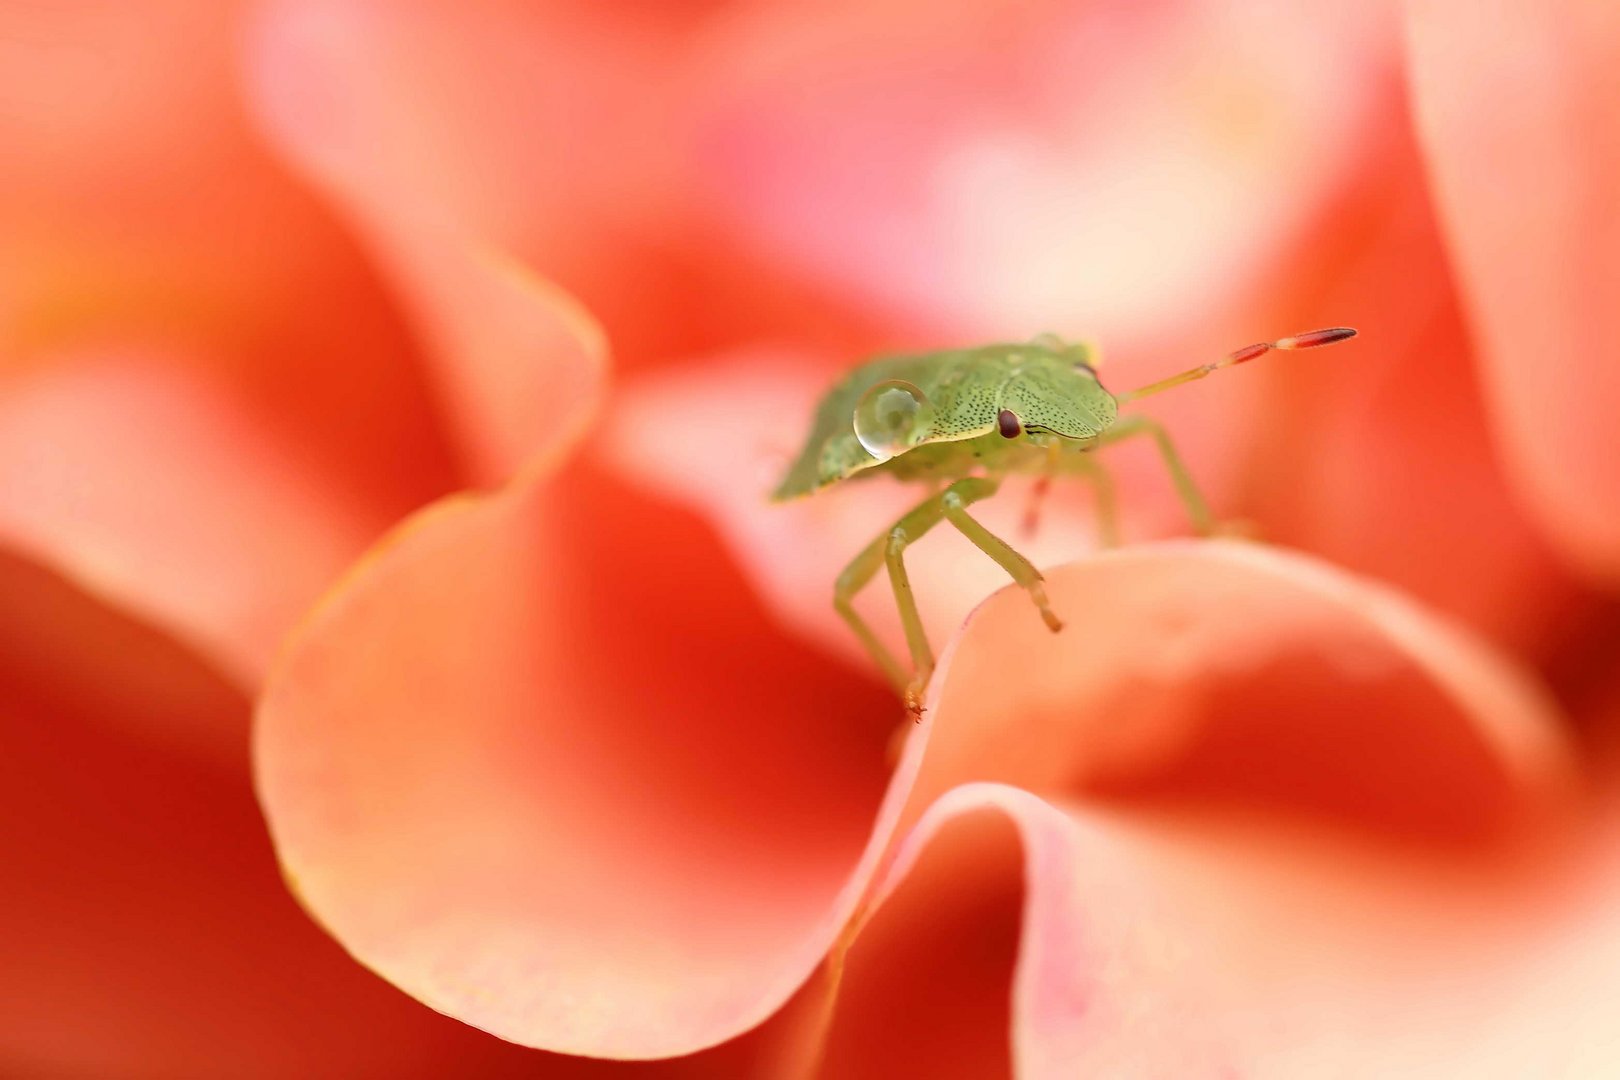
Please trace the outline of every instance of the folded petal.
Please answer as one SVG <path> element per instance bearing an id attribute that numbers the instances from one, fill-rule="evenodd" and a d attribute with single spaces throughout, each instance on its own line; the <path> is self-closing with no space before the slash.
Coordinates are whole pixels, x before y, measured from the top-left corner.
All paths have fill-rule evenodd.
<path id="1" fill-rule="evenodd" d="M 395 516 L 444 491 L 451 480 L 406 334 L 344 230 L 266 152 L 238 106 L 235 65 L 244 4 L 158 0 L 150 4 L 16 5 L 0 13 L 0 142 L 7 149 L 0 194 L 0 372 L 33 370 L 87 350 L 127 347 L 185 351 L 188 360 L 271 414 L 297 442 L 311 470 L 329 475 L 356 498 L 375 499 Z"/>
<path id="2" fill-rule="evenodd" d="M 1613 915 L 1618 850 L 1598 836 L 1566 857 L 1452 862 L 1348 842 L 1347 838 L 1202 810 L 1128 812 L 982 782 L 951 790 L 920 820 L 879 887 L 879 902 L 847 953 L 840 1002 L 828 1034 L 824 1076 L 892 1076 L 913 1053 L 937 1076 L 1293 1077 L 1306 1075 L 1515 1077 L 1533 1074 L 1602 1076 L 1620 1064 L 1620 1048 L 1603 1004 L 1614 999 L 1620 927 Z"/>
<path id="3" fill-rule="evenodd" d="M 1517 487 L 1550 536 L 1590 571 L 1614 581 L 1620 569 L 1620 438 L 1612 419 L 1620 403 L 1620 314 L 1613 301 L 1620 284 L 1620 225 L 1612 196 L 1620 182 L 1620 19 L 1613 5 L 1597 0 L 1548 7 L 1523 0 L 1496 0 L 1484 5 L 1446 0 L 1414 0 L 1407 4 L 1410 67 L 1418 124 L 1458 278 L 1472 317 L 1494 419 Z"/>
<path id="4" fill-rule="evenodd" d="M 898 776 L 914 778 L 896 831 L 905 838 L 875 889 L 871 918 L 851 937 L 840 998 L 826 1037 L 826 1076 L 884 1075 L 898 1053 L 939 1053 L 937 1074 L 1049 1076 L 1405 1075 L 1477 1061 L 1480 1075 L 1519 1075 L 1557 1029 L 1557 1001 L 1477 1053 L 1474 1028 L 1518 1007 L 1514 996 L 1544 961 L 1517 956 L 1531 940 L 1568 981 L 1591 977 L 1563 972 L 1569 920 L 1591 920 L 1593 907 L 1566 900 L 1571 872 L 1559 866 L 1577 782 L 1556 710 L 1532 681 L 1468 634 L 1380 587 L 1301 556 L 1234 542 L 1176 542 L 1111 553 L 1050 571 L 1046 589 L 1070 625 L 1054 636 L 1016 588 L 993 595 L 948 646 Z"/>
<path id="5" fill-rule="evenodd" d="M 1559 713 L 1536 683 L 1471 635 L 1383 587 L 1311 559 L 1260 545 L 1216 540 L 1143 546 L 1064 566 L 1048 573 L 1047 592 L 1067 627 L 1051 634 L 1020 590 L 1004 589 L 985 603 L 946 652 L 930 689 L 927 743 L 908 818 L 939 793 L 968 780 L 995 780 L 1038 791 L 1084 792 L 1129 800 L 1207 801 L 1327 820 L 1357 830 L 1416 841 L 1477 842 L 1520 831 L 1574 792 L 1574 775 Z"/>
<path id="6" fill-rule="evenodd" d="M 410 520 L 330 597 L 292 645 L 259 707 L 256 748 L 259 789 L 281 860 L 304 903 L 358 959 L 433 1007 L 516 1042 L 570 1052 L 632 1059 L 689 1052 L 749 1030 L 779 1007 L 822 959 L 875 865 L 871 834 L 887 777 L 885 745 L 898 711 L 892 699 L 804 656 L 767 626 L 713 541 L 689 519 L 581 469 L 549 482 L 525 482 L 493 496 L 447 501 Z"/>
<path id="7" fill-rule="evenodd" d="M 605 379 L 605 348 L 599 328 L 563 291 L 525 272 L 512 253 L 523 250 L 536 227 L 589 213 L 579 205 L 563 211 L 553 204 L 566 194 L 528 182 L 538 177 L 561 182 L 567 194 L 581 194 L 568 170 L 545 168 L 565 134 L 529 122 L 525 104 L 550 100 L 526 85 L 535 71 L 551 69 L 535 19 L 498 8 L 446 18 L 427 9 L 286 2 L 267 5 L 253 32 L 248 89 L 266 133 L 292 164 L 324 190 L 363 237 L 402 292 L 430 342 L 433 371 L 473 480 L 484 485 L 500 482 L 527 459 L 573 441 L 588 420 Z M 573 240 L 536 243 L 550 269 Z"/>
<path id="8" fill-rule="evenodd" d="M 321 476 L 261 409 L 202 373 L 203 366 L 164 351 L 125 349 L 56 356 L 38 370 L 0 381 L 0 539 L 191 644 L 246 687 L 257 681 L 282 635 L 302 611 L 386 523 L 386 509 Z"/>
<path id="9" fill-rule="evenodd" d="M 51 627 L 16 627 L 10 604 L 0 605 L 0 818 L 0 859 L 7 871 L 0 906 L 7 941 L 4 979 L 0 979 L 0 1061 L 7 1076 L 68 1077 L 155 1076 L 278 1078 L 548 1076 L 555 1062 L 482 1035 L 417 1005 L 359 968 L 299 910 L 277 875 L 259 814 L 243 778 L 240 741 L 229 767 L 176 749 L 157 733 L 183 724 L 240 733 L 249 704 L 192 655 L 151 642 L 150 633 L 110 612 L 86 613 L 82 596 L 60 583 L 66 604 Z M 92 678 L 55 664 L 48 638 L 57 629 L 74 631 L 81 663 L 88 636 L 104 648 Z M 9 603 L 19 580 L 11 566 L 0 564 Z"/>

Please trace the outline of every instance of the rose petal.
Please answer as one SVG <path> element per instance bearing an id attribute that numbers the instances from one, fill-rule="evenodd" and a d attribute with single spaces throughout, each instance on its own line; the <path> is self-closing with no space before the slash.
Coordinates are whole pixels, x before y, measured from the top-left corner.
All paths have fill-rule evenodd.
<path id="1" fill-rule="evenodd" d="M 1339 182 L 1377 111 L 1384 53 L 1393 45 L 1380 5 L 1343 5 L 1332 10 L 1186 3 L 1145 10 L 1105 6 L 958 4 L 949 9 L 903 1 L 824 5 L 813 22 L 791 7 L 746 4 L 718 28 L 707 67 L 711 86 L 707 161 L 716 209 L 760 245 L 930 331 L 964 339 L 1025 337 L 1043 330 L 1082 331 L 1109 343 L 1150 335 L 1171 319 L 1195 325 L 1239 298 Z"/>
<path id="2" fill-rule="evenodd" d="M 241 745 L 231 766 L 176 754 L 151 731 L 175 720 L 149 714 L 191 710 L 198 725 L 241 732 L 249 706 L 194 658 L 145 649 L 127 659 L 164 661 L 137 669 L 105 656 L 90 690 L 38 678 L 36 642 L 8 637 L 0 661 L 0 817 L 0 861 L 7 869 L 0 910 L 7 934 L 5 977 L 0 982 L 0 1059 L 8 1076 L 162 1076 L 272 1078 L 534 1076 L 549 1064 L 541 1055 L 502 1044 L 414 1004 L 355 965 L 297 909 L 274 868 L 259 815 L 241 774 Z M 97 641 L 123 647 L 131 636 L 99 634 Z"/>
<path id="3" fill-rule="evenodd" d="M 150 4 L 15 5 L 0 12 L 0 138 L 7 152 L 0 188 L 0 371 L 9 379 L 96 351 L 157 351 L 183 362 L 274 419 L 283 440 L 296 444 L 305 468 L 393 518 L 450 488 L 453 480 L 404 332 L 352 243 L 314 200 L 267 155 L 239 109 L 234 70 L 242 5 L 158 0 Z"/>
<path id="4" fill-rule="evenodd" d="M 1011 994 L 1013 1058 L 1021 1075 L 1299 1075 L 1323 1062 L 1349 1075 L 1400 1075 L 1408 1060 L 1464 1055 L 1478 1014 L 1446 1011 L 1459 989 L 1489 975 L 1489 1008 L 1507 1010 L 1525 970 L 1499 971 L 1537 914 L 1513 889 L 1521 850 L 1555 837 L 1576 784 L 1556 713 L 1540 690 L 1478 642 L 1386 590 L 1297 555 L 1231 542 L 1181 542 L 1115 552 L 1049 572 L 1046 588 L 1059 611 L 1092 613 L 1051 635 L 1018 589 L 1004 589 L 984 604 L 942 654 L 922 725 L 906 750 L 899 777 L 917 771 L 897 828 L 907 839 L 877 889 L 877 912 L 850 945 L 844 994 L 828 1035 L 829 1075 L 860 1075 L 858 1047 L 944 1042 L 947 1054 L 988 1056 L 1008 1038 L 1001 1017 Z M 960 943 L 1005 941 L 1009 919 L 1004 829 L 982 819 L 987 806 L 1019 827 L 1027 886 L 1010 991 L 995 945 L 968 965 Z M 1496 1047 L 1519 1069 L 1545 1034 Z M 1431 1017 L 1408 1030 L 1391 1016 Z"/>
<path id="5" fill-rule="evenodd" d="M 1508 450 L 1512 477 L 1551 537 L 1592 572 L 1614 578 L 1620 568 L 1620 439 L 1612 418 L 1620 403 L 1620 369 L 1612 360 L 1620 344 L 1620 316 L 1612 300 L 1620 283 L 1620 226 L 1612 209 L 1620 176 L 1620 13 L 1600 0 L 1550 8 L 1516 0 L 1480 4 L 1417 0 L 1407 4 L 1411 67 L 1417 118 L 1462 289 L 1477 327 L 1494 420 Z"/>
<path id="6" fill-rule="evenodd" d="M 1384 580 L 1450 615 L 1459 616 L 1514 651 L 1535 653 L 1568 613 L 1575 584 L 1514 496 L 1503 470 L 1438 228 L 1424 187 L 1420 157 L 1409 133 L 1396 126 L 1370 153 L 1369 171 L 1379 182 L 1359 187 L 1323 227 L 1320 248 L 1312 243 L 1293 273 L 1312 274 L 1313 254 L 1330 268 L 1331 280 L 1289 324 L 1341 321 L 1361 331 L 1355 346 L 1276 363 L 1253 429 L 1233 439 L 1250 452 L 1234 510 L 1258 521 L 1266 540 L 1313 551 L 1351 570 Z"/>
<path id="7" fill-rule="evenodd" d="M 590 476 L 568 475 L 551 484 L 525 483 L 489 498 L 450 501 L 415 517 L 333 595 L 292 646 L 261 703 L 257 736 L 258 785 L 279 853 L 303 900 L 358 959 L 432 1006 L 519 1043 L 624 1059 L 684 1053 L 748 1030 L 775 1010 L 818 963 L 851 909 L 876 853 L 866 849 L 886 775 L 884 750 L 896 705 L 803 657 L 768 629 L 715 547 L 690 521 Z"/>
<path id="8" fill-rule="evenodd" d="M 948 792 L 919 822 L 880 887 L 881 903 L 848 952 L 842 998 L 828 1038 L 828 1076 L 894 1075 L 906 1052 L 945 1052 L 928 1075 L 1067 1077 L 1092 1075 L 1206 1077 L 1608 1075 L 1620 1061 L 1620 1049 L 1602 1003 L 1613 999 L 1620 930 L 1612 913 L 1616 876 L 1579 859 L 1573 867 L 1556 859 L 1452 864 L 1210 812 L 1108 812 L 995 784 L 973 784 Z"/>
<path id="9" fill-rule="evenodd" d="M 169 354 L 124 350 L 57 358 L 38 372 L 0 383 L 0 534 L 6 541 L 194 645 L 245 686 L 256 682 L 283 632 L 386 522 L 385 509 L 320 477 L 294 446 L 245 402 Z"/>
<path id="10" fill-rule="evenodd" d="M 485 185 L 514 181 L 535 171 L 526 156 L 551 148 L 531 130 L 518 139 L 488 129 L 512 108 L 514 60 L 533 44 L 534 27 L 500 14 L 445 21 L 426 9 L 397 11 L 361 5 L 268 4 L 253 34 L 250 92 L 267 133 L 293 164 L 329 193 L 370 243 L 409 300 L 433 346 L 434 370 L 475 481 L 498 483 L 526 460 L 572 441 L 583 428 L 601 392 L 606 360 L 601 332 L 567 295 L 523 271 L 510 254 L 522 238 L 508 198 L 491 205 Z M 500 159 L 479 171 L 465 160 L 480 153 Z M 422 97 L 424 84 L 448 99 Z M 495 107 L 476 111 L 466 97 Z"/>
<path id="11" fill-rule="evenodd" d="M 929 694 L 930 735 L 907 818 L 948 788 L 969 780 L 995 780 L 1041 791 L 1080 789 L 1131 800 L 1200 800 L 1289 811 L 1408 839 L 1478 840 L 1523 827 L 1532 809 L 1571 794 L 1575 780 L 1558 713 L 1540 688 L 1471 636 L 1386 589 L 1305 557 L 1256 545 L 1217 540 L 1136 547 L 1058 568 L 1046 577 L 1053 608 L 1070 623 L 1059 635 L 1048 632 L 1021 590 L 1005 589 L 986 602 L 943 657 Z"/>
<path id="12" fill-rule="evenodd" d="M 944 828 L 928 828 L 926 843 L 912 840 L 885 878 L 875 911 L 864 922 L 841 961 L 837 1001 L 825 1036 L 819 1076 L 849 1078 L 907 1076 L 992 1078 L 1012 1075 L 1010 1047 L 1012 982 L 1023 919 L 1023 855 L 1017 834 L 1002 815 L 962 812 Z"/>

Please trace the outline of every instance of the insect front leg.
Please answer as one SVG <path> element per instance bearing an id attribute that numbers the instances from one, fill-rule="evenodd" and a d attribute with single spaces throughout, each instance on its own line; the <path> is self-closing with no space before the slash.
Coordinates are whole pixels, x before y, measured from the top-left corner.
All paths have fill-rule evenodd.
<path id="1" fill-rule="evenodd" d="M 910 679 L 888 648 L 880 641 L 853 606 L 854 597 L 885 565 L 885 554 L 889 539 L 887 535 L 871 543 L 845 567 L 836 580 L 834 591 L 834 607 L 838 614 L 843 618 L 898 692 L 905 693 Z"/>
<path id="2" fill-rule="evenodd" d="M 874 540 L 845 568 L 835 583 L 834 606 L 906 701 L 907 707 L 914 713 L 920 712 L 920 695 L 934 666 L 934 658 L 917 608 L 903 560 L 903 552 L 908 544 L 922 535 L 943 518 L 942 495 L 932 495 L 900 518 L 884 535 Z M 912 662 L 912 673 L 907 674 L 854 608 L 853 599 L 867 585 L 880 569 L 887 567 Z"/>
<path id="3" fill-rule="evenodd" d="M 891 530 L 885 542 L 885 559 L 893 591 L 913 665 L 913 675 L 903 690 L 907 708 L 916 715 L 921 713 L 921 695 L 933 671 L 936 662 L 918 611 L 903 559 L 904 550 L 914 537 L 911 530 L 920 535 L 938 521 L 937 498 L 931 500 L 912 512 Z"/>
<path id="4" fill-rule="evenodd" d="M 1057 631 L 1062 625 L 1050 608 L 1039 571 L 1031 563 L 965 512 L 968 505 L 996 492 L 998 481 L 976 476 L 952 483 L 943 493 L 931 496 L 898 520 L 888 532 L 871 543 L 846 568 L 835 585 L 834 606 L 894 684 L 903 692 L 908 709 L 919 714 L 922 693 L 936 664 L 917 606 L 904 562 L 905 549 L 942 520 L 947 520 L 994 560 L 1031 594 L 1048 626 Z M 887 568 L 914 669 L 909 678 L 853 607 L 854 596 L 875 576 L 879 566 Z"/>
<path id="5" fill-rule="evenodd" d="M 1148 417 L 1139 415 L 1120 420 L 1098 438 L 1097 446 L 1112 444 L 1137 435 L 1147 434 L 1153 438 L 1180 497 L 1198 534 L 1209 535 L 1214 531 L 1213 518 L 1206 502 L 1162 425 Z"/>

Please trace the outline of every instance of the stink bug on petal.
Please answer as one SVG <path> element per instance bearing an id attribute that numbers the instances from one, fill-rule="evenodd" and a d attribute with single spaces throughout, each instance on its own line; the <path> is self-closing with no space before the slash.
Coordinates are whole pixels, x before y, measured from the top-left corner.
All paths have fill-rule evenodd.
<path id="1" fill-rule="evenodd" d="M 884 473 L 905 481 L 947 484 L 903 516 L 852 560 L 834 583 L 834 606 L 916 714 L 935 662 L 919 616 L 903 560 L 904 548 L 942 520 L 950 522 L 1029 593 L 1046 624 L 1056 633 L 1063 625 L 1048 602 L 1039 570 L 969 514 L 966 507 L 995 493 L 1003 477 L 1011 473 L 1038 473 L 1038 492 L 1056 475 L 1077 475 L 1096 486 L 1101 542 L 1111 546 L 1117 538 L 1112 484 L 1092 451 L 1137 435 L 1152 436 L 1196 531 L 1208 535 L 1214 525 L 1208 506 L 1163 428 L 1148 416 L 1119 417 L 1120 406 L 1278 350 L 1300 350 L 1333 344 L 1355 336 L 1356 330 L 1341 327 L 1313 331 L 1237 349 L 1223 358 L 1123 394 L 1113 395 L 1099 382 L 1092 348 L 1046 334 L 1028 342 L 875 359 L 853 370 L 822 396 L 806 443 L 771 496 L 777 501 L 801 497 L 838 483 Z M 854 596 L 883 569 L 888 569 L 912 663 L 908 673 L 853 609 Z"/>

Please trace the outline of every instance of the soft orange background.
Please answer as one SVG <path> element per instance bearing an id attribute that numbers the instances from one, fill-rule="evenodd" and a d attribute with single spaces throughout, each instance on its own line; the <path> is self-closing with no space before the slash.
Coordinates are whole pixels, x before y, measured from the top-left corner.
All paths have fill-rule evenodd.
<path id="1" fill-rule="evenodd" d="M 1201 1075 L 1611 1074 L 1620 931 L 1609 756 L 1620 707 L 1620 216 L 1620 21 L 1605 3 L 1014 3 L 429 3 L 89 1 L 0 6 L 0 842 L 8 948 L 0 974 L 0 1073 L 22 1077 L 676 1075 Z M 1029 544 L 1070 627 L 1054 639 L 993 567 L 955 537 L 930 536 L 911 561 L 941 666 L 925 724 L 911 731 L 827 604 L 833 575 L 909 498 L 881 481 L 782 508 L 760 500 L 826 379 L 871 352 L 1056 333 L 1098 340 L 1118 391 L 1258 340 L 1335 323 L 1361 330 L 1354 345 L 1262 361 L 1154 402 L 1222 516 L 1250 521 L 1274 547 L 1173 541 L 1097 556 L 1085 499 L 1061 492 Z M 1174 538 L 1186 525 L 1151 454 L 1122 449 L 1116 460 L 1133 540 Z M 1011 536 L 1023 506 L 1013 490 L 984 519 Z"/>

